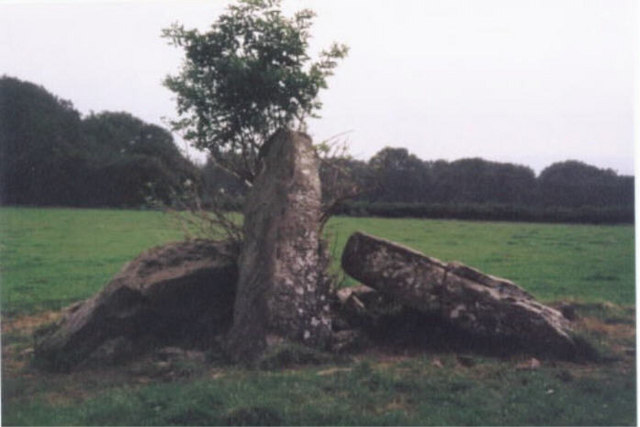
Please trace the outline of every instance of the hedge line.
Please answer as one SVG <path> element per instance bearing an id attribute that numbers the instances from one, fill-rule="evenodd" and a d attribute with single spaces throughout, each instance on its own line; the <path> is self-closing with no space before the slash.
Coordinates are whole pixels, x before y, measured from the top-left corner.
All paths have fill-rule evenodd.
<path id="1" fill-rule="evenodd" d="M 368 216 L 394 218 L 402 218 L 407 217 L 416 218 L 451 219 L 501 221 L 528 222 L 567 223 L 612 224 L 635 224 L 635 213 L 633 208 L 627 207 L 598 207 L 586 206 L 578 208 L 554 207 L 537 207 L 494 204 L 434 204 L 412 203 L 348 202 L 338 208 L 334 214 L 350 216 Z"/>

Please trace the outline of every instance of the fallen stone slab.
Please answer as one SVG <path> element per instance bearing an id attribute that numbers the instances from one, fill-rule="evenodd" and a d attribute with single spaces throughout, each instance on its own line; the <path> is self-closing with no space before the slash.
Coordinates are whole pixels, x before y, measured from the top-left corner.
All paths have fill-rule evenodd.
<path id="1" fill-rule="evenodd" d="M 82 364 L 120 362 L 155 348 L 174 346 L 189 348 L 202 348 L 212 344 L 219 335 L 226 333 L 231 324 L 237 277 L 236 257 L 230 245 L 203 240 L 197 240 L 169 244 L 146 251 L 129 263 L 96 295 L 67 309 L 59 322 L 35 333 L 35 358 L 40 365 L 53 370 L 66 370 Z"/>
<path id="2" fill-rule="evenodd" d="M 405 307 L 394 299 L 374 289 L 364 285 L 359 285 L 340 289 L 336 293 L 336 302 L 333 307 L 332 313 L 336 319 L 338 324 L 345 323 L 351 328 L 357 328 L 364 329 L 370 334 L 380 327 L 386 327 L 389 322 L 390 318 L 405 311 Z"/>
<path id="3" fill-rule="evenodd" d="M 324 247 L 320 242 L 321 187 L 318 169 L 319 161 L 308 135 L 287 130 L 279 130 L 265 145 L 262 151 L 261 169 L 246 200 L 244 210 L 244 240 L 239 260 L 238 292 L 235 304 L 233 325 L 228 335 L 227 352 L 235 361 L 254 362 L 269 347 L 287 340 L 314 347 L 325 348 L 331 340 L 331 322 L 328 311 L 328 282 L 324 273 L 325 263 Z"/>
<path id="4" fill-rule="evenodd" d="M 435 314 L 458 327 L 480 337 L 516 340 L 526 349 L 539 353 L 565 358 L 572 358 L 576 351 L 576 343 L 572 337 L 570 322 L 558 311 L 536 301 L 531 295 L 509 280 L 491 276 L 459 263 L 446 263 L 399 244 L 359 232 L 349 238 L 342 257 L 342 268 L 352 277 L 405 305 L 430 314 Z"/>

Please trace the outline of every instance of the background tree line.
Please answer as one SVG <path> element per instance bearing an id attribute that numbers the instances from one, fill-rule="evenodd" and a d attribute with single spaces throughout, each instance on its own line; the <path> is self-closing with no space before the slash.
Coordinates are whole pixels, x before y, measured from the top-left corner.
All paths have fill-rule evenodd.
<path id="1" fill-rule="evenodd" d="M 196 184 L 201 172 L 179 152 L 169 131 L 155 125 L 148 124 L 125 112 L 103 112 L 82 118 L 69 101 L 59 99 L 41 86 L 4 76 L 0 80 L 0 200 L 3 205 L 39 205 L 136 207 L 148 204 L 152 199 L 169 205 L 185 191 L 185 186 Z"/>
<path id="2" fill-rule="evenodd" d="M 634 223 L 634 177 L 621 175 L 610 169 L 601 169 L 575 160 L 553 163 L 538 175 L 529 167 L 507 163 L 492 162 L 478 158 L 463 159 L 450 162 L 444 160 L 423 161 L 403 148 L 384 148 L 368 161 L 348 159 L 333 159 L 335 166 L 323 165 L 322 178 L 327 178 L 330 170 L 341 169 L 361 190 L 355 198 L 340 205 L 334 213 L 357 216 L 410 217 L 559 222 Z M 220 191 L 239 197 L 243 194 L 238 182 L 215 167 L 210 161 L 203 169 L 203 178 L 210 194 Z"/>
<path id="3" fill-rule="evenodd" d="M 145 123 L 127 113 L 102 112 L 82 118 L 69 101 L 61 100 L 40 86 L 4 76 L 0 81 L 0 200 L 3 205 L 42 205 L 136 207 L 149 205 L 153 200 L 170 206 L 196 188 L 205 205 L 217 195 L 224 194 L 230 208 L 238 208 L 247 189 L 246 184 L 211 160 L 201 167 L 195 165 L 181 155 L 168 131 L 155 125 Z M 634 222 L 634 180 L 632 176 L 622 176 L 609 169 L 602 169 L 576 161 L 559 162 L 547 167 L 537 176 L 529 167 L 474 158 L 451 161 L 427 161 L 420 159 L 403 148 L 384 148 L 367 162 L 343 157 L 326 160 L 321 171 L 324 181 L 328 181 L 333 171 L 340 170 L 340 179 L 350 179 L 360 190 L 355 198 L 337 207 L 337 214 L 543 221 L 598 222 Z"/>
<path id="4" fill-rule="evenodd" d="M 448 162 L 443 160 L 423 161 L 403 148 L 384 148 L 367 162 L 350 161 L 347 166 L 358 176 L 364 190 L 357 199 L 342 206 L 340 213 L 398 217 L 410 216 L 418 217 L 504 220 L 575 222 L 634 222 L 634 178 L 630 176 L 620 176 L 611 169 L 602 169 L 574 160 L 555 163 L 544 169 L 538 177 L 531 168 L 525 166 L 487 161 L 479 158 L 464 159 Z"/>
<path id="5" fill-rule="evenodd" d="M 525 166 L 487 161 L 479 158 L 462 159 L 451 162 L 443 161 L 422 161 L 403 148 L 386 148 L 377 153 L 367 164 L 353 164 L 354 170 L 359 170 L 370 175 L 369 191 L 364 193 L 361 199 L 371 202 L 420 203 L 487 203 L 496 204 L 552 206 L 574 208 L 586 206 L 613 207 L 633 206 L 633 176 L 618 176 L 613 170 L 594 167 L 578 161 L 568 161 L 555 163 L 543 170 L 537 178 L 532 169 Z"/>

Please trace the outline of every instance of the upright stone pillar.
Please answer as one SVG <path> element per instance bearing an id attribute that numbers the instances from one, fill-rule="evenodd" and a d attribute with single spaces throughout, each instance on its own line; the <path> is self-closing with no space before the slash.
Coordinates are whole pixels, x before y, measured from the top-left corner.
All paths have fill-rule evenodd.
<path id="1" fill-rule="evenodd" d="M 244 215 L 244 242 L 239 261 L 239 276 L 233 323 L 227 342 L 227 349 L 232 357 L 238 361 L 250 362 L 259 357 L 268 346 L 287 340 L 318 347 L 326 346 L 331 334 L 331 328 L 326 297 L 328 289 L 323 289 L 326 282 L 323 277 L 319 236 L 321 193 L 318 159 L 308 135 L 281 129 L 265 145 L 261 162 L 261 169 L 245 204 Z"/>

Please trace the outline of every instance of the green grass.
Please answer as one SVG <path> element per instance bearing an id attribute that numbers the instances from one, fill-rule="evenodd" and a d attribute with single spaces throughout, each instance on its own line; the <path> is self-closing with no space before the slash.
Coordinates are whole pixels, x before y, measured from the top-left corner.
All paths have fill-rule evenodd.
<path id="1" fill-rule="evenodd" d="M 94 294 L 128 261 L 147 248 L 184 237 L 172 217 L 154 211 L 4 208 L 0 210 L 0 267 L 3 332 L 2 418 L 5 425 L 502 425 L 636 425 L 636 386 L 635 357 L 624 352 L 635 345 L 634 298 L 634 227 L 525 224 L 399 219 L 335 218 L 326 226 L 333 255 L 338 261 L 345 241 L 353 231 L 360 230 L 399 242 L 446 261 L 458 260 L 489 273 L 513 280 L 544 301 L 569 300 L 582 302 L 578 313 L 595 321 L 594 335 L 617 357 L 605 364 L 578 364 L 543 360 L 541 368 L 531 371 L 517 369 L 524 356 L 503 359 L 466 355 L 474 362 L 461 364 L 456 353 L 429 351 L 407 354 L 368 353 L 337 364 L 314 358 L 312 366 L 278 368 L 279 359 L 260 370 L 248 370 L 212 363 L 175 365 L 178 376 L 167 376 L 150 361 L 137 368 L 129 366 L 59 375 L 40 373 L 28 364 L 32 342 L 30 326 L 4 331 L 6 322 L 58 308 Z"/>
<path id="2" fill-rule="evenodd" d="M 444 261 L 460 261 L 490 274 L 506 278 L 517 283 L 543 301 L 566 299 L 576 299 L 589 302 L 608 301 L 624 305 L 633 305 L 635 301 L 634 226 L 609 226 L 488 222 L 406 219 L 354 218 L 340 217 L 332 220 L 327 227 L 327 232 L 335 242 L 333 246 L 334 255 L 338 258 L 349 235 L 357 229 L 401 243 Z"/>
<path id="3" fill-rule="evenodd" d="M 182 239 L 182 234 L 168 216 L 158 212 L 144 211 L 65 209 L 1 208 L 0 213 L 0 248 L 1 266 L 0 275 L 2 282 L 0 297 L 3 314 L 23 312 L 30 313 L 45 309 L 58 309 L 74 301 L 88 297 L 101 288 L 123 265 L 144 250 L 168 241 Z"/>
<path id="4" fill-rule="evenodd" d="M 367 359 L 333 371 L 324 367 L 305 368 L 294 371 L 272 372 L 229 370 L 216 379 L 195 380 L 113 389 L 77 404 L 51 404 L 42 399 L 19 403 L 3 414 L 5 423 L 13 425 L 448 425 L 630 425 L 635 424 L 634 378 L 611 371 L 600 377 L 579 377 L 568 373 L 563 368 L 545 367 L 536 371 L 520 371 L 507 364 L 478 358 L 473 368 L 460 367 L 452 357 L 443 359 L 445 368 L 435 368 L 430 357 L 419 357 L 385 367 Z"/>
<path id="5" fill-rule="evenodd" d="M 337 264 L 347 238 L 353 231 L 360 230 L 405 244 L 444 261 L 458 260 L 492 274 L 513 280 L 542 300 L 576 299 L 586 301 L 610 301 L 618 304 L 629 305 L 634 303 L 635 276 L 634 265 L 634 226 L 618 226 L 558 225 L 403 219 L 349 218 L 333 218 L 325 230 L 332 241 L 331 248 Z M 153 211 L 4 208 L 0 211 L 1 305 L 3 314 L 31 313 L 46 309 L 58 309 L 74 301 L 88 297 L 99 289 L 128 261 L 147 248 L 184 237 L 172 216 Z M 348 278 L 346 284 L 354 284 Z"/>

